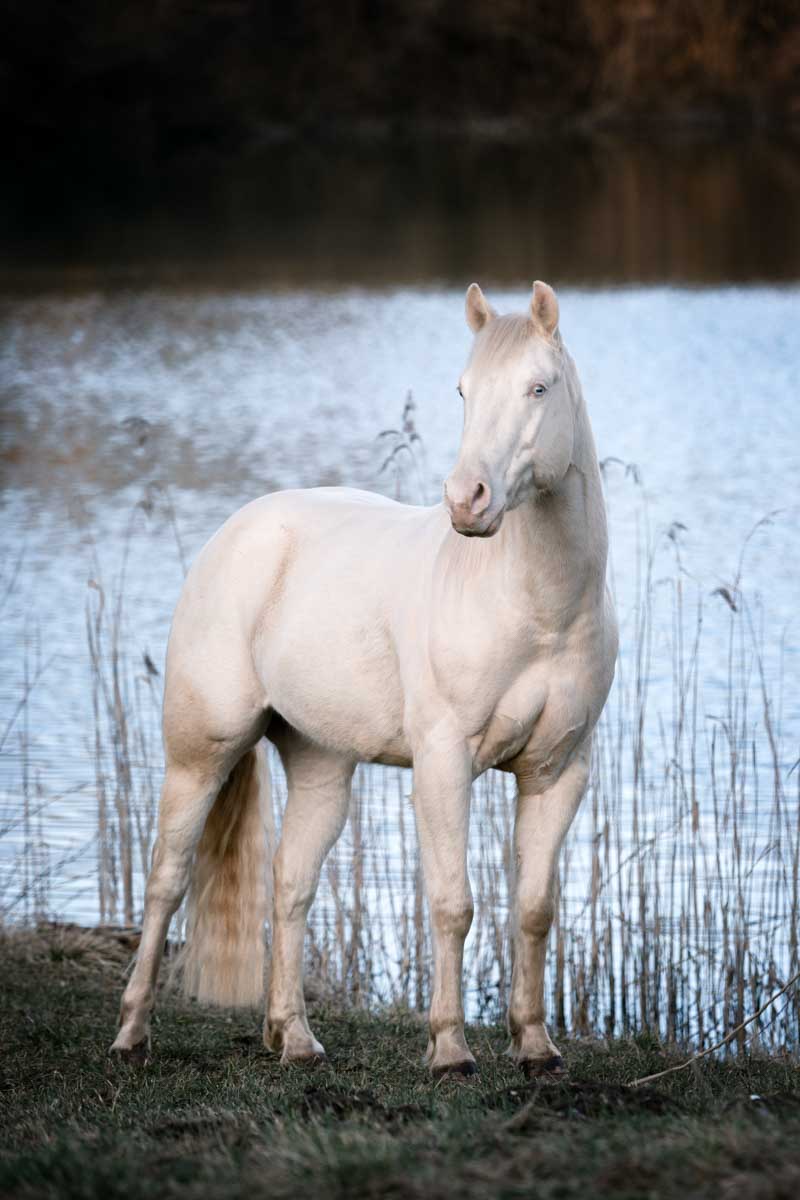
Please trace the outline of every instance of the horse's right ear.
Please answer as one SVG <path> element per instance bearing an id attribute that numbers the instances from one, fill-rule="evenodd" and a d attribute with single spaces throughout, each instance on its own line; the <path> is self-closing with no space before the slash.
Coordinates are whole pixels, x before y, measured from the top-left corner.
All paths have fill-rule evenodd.
<path id="1" fill-rule="evenodd" d="M 496 316 L 495 311 L 486 299 L 477 283 L 472 282 L 467 291 L 465 305 L 467 323 L 472 332 L 477 334 L 487 322 Z"/>

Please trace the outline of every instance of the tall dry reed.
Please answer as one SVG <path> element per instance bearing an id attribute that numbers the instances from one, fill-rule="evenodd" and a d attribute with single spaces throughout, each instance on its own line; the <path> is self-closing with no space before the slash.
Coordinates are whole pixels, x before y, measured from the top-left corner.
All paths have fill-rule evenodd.
<path id="1" fill-rule="evenodd" d="M 676 1042 L 708 1042 L 742 1020 L 800 968 L 800 773 L 797 747 L 785 744 L 782 671 L 768 675 L 765 653 L 769 636 L 757 599 L 744 585 L 747 543 L 734 578 L 710 592 L 690 577 L 682 559 L 682 526 L 652 533 L 635 471 L 629 471 L 641 521 L 635 596 L 622 617 L 622 649 L 614 688 L 596 733 L 588 793 L 562 856 L 557 911 L 550 944 L 546 985 L 550 1018 L 561 1033 L 613 1035 L 647 1031 Z M 362 766 L 355 775 L 351 820 L 327 863 L 310 920 L 308 954 L 314 977 L 325 989 L 359 1005 L 400 1004 L 423 1010 L 430 997 L 431 952 L 413 814 L 410 771 Z M 158 723 L 161 683 L 153 663 L 137 646 L 124 609 L 124 572 L 111 598 L 96 581 L 88 592 L 86 626 L 94 720 L 93 736 L 97 912 L 101 921 L 132 923 L 140 918 L 142 883 L 150 857 L 161 763 Z M 473 1018 L 497 1018 L 507 1002 L 511 963 L 508 926 L 514 798 L 511 779 L 491 771 L 473 789 L 470 860 L 476 915 L 466 954 L 467 1009 Z M 28 847 L 21 874 L 1 881 L 5 913 L 51 914 L 62 861 L 53 860 L 40 817 L 44 800 L 32 775 L 24 772 L 18 813 Z M 407 402 L 401 427 L 381 440 L 398 496 L 414 493 L 420 473 L 413 404 Z M 800 999 L 795 991 L 741 1035 L 772 1049 L 797 1046 L 800 1038 Z M 30 657 L 14 731 L 26 742 L 26 697 L 44 669 Z M 273 754 L 276 806 L 279 819 L 286 786 Z M 0 835 L 12 828 L 0 815 Z"/>

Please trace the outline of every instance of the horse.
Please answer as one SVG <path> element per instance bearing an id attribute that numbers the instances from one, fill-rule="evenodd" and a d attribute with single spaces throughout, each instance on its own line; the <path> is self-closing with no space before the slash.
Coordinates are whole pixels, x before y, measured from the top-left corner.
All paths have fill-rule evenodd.
<path id="1" fill-rule="evenodd" d="M 184 987 L 200 1001 L 229 1005 L 260 1004 L 265 978 L 265 925 L 271 913 L 271 956 L 263 1041 L 288 1064 L 323 1059 L 326 1053 L 309 1026 L 303 991 L 303 936 L 323 863 L 346 823 L 353 772 L 359 762 L 413 767 L 413 800 L 432 938 L 434 967 L 426 1062 L 434 1075 L 471 1074 L 478 1068 L 466 1040 L 462 991 L 463 947 L 474 913 L 466 860 L 471 785 L 491 767 L 516 776 L 511 923 L 513 962 L 508 1018 L 511 1057 L 528 1073 L 564 1073 L 563 1061 L 545 1026 L 544 990 L 545 946 L 553 918 L 558 854 L 588 783 L 592 735 L 613 680 L 618 642 L 615 615 L 606 583 L 607 521 L 594 441 L 577 372 L 560 334 L 558 300 L 550 286 L 537 280 L 524 315 L 498 315 L 476 283 L 466 292 L 466 319 L 475 339 L 458 387 L 465 410 L 458 462 L 444 484 L 443 502 L 428 508 L 402 504 L 373 493 L 340 487 L 280 491 L 253 501 L 235 513 L 207 543 L 184 581 L 168 642 L 163 721 L 166 766 L 137 960 L 122 998 L 119 1031 L 111 1050 L 136 1058 L 150 1053 L 150 1015 L 168 925 L 188 889 Z M 275 745 L 285 768 L 288 796 L 279 844 L 273 856 L 269 772 L 263 737 Z"/>

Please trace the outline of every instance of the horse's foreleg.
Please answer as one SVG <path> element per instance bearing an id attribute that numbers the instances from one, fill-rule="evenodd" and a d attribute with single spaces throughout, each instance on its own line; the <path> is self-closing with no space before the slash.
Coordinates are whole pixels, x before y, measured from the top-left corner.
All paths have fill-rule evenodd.
<path id="1" fill-rule="evenodd" d="M 455 737 L 450 745 L 423 746 L 414 758 L 414 799 L 424 878 L 430 912 L 434 957 L 434 981 L 430 1015 L 430 1038 L 426 1058 L 434 1075 L 475 1073 L 476 1065 L 465 1039 L 462 992 L 463 948 L 473 918 L 473 904 L 467 870 L 467 847 L 471 782 L 471 764 L 466 744 Z"/>
<path id="2" fill-rule="evenodd" d="M 267 1012 L 264 1029 L 264 1044 L 282 1052 L 282 1063 L 325 1058 L 324 1048 L 314 1037 L 308 1024 L 303 989 L 303 950 L 307 916 L 317 888 L 324 859 L 342 831 L 347 815 L 354 764 L 302 741 L 294 735 L 279 747 L 287 774 L 288 800 L 283 820 L 281 838 L 274 862 L 274 908 L 272 934 L 272 957 Z"/>
<path id="3" fill-rule="evenodd" d="M 554 913 L 558 855 L 565 836 L 577 811 L 587 784 L 590 746 L 588 741 L 580 749 L 555 784 L 545 791 L 528 791 L 524 777 L 520 776 L 514 837 L 516 882 L 512 913 L 513 945 L 513 968 L 508 1022 L 512 1040 L 509 1053 L 526 1072 L 563 1073 L 563 1062 L 545 1027 L 544 984 L 546 944 Z"/>
<path id="4" fill-rule="evenodd" d="M 170 920 L 180 904 L 188 885 L 193 856 L 220 785 L 218 777 L 170 765 L 165 775 L 159 811 L 159 828 L 145 894 L 145 907 L 141 940 L 134 969 L 122 999 L 119 1031 L 111 1051 L 143 1058 L 149 1049 L 149 1021 L 154 1002 L 156 982 Z"/>

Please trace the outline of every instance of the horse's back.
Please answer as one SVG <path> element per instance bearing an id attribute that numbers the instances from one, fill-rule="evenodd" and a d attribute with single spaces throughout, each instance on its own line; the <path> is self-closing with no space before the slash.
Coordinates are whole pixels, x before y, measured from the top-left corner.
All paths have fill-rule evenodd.
<path id="1" fill-rule="evenodd" d="M 290 567 L 301 566 L 304 555 L 315 554 L 317 567 L 334 553 L 340 559 L 349 555 L 365 566 L 365 548 L 378 551 L 385 539 L 397 535 L 399 530 L 417 525 L 430 510 L 400 504 L 375 493 L 339 487 L 288 490 L 267 494 L 243 506 L 226 521 L 203 548 L 188 575 L 178 607 L 201 605 L 212 609 L 223 595 L 243 615 L 250 600 L 254 605 L 275 603 L 276 593 L 288 579 Z"/>

